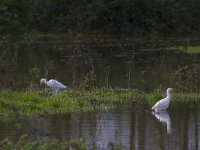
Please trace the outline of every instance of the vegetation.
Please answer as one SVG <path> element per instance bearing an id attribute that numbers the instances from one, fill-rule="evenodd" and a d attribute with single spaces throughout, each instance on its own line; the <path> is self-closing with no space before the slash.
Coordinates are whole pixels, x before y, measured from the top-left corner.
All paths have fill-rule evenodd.
<path id="1" fill-rule="evenodd" d="M 183 92 L 198 93 L 199 85 L 198 83 L 199 79 L 198 73 L 200 68 L 199 67 L 198 65 L 193 65 L 189 66 L 185 65 L 180 65 L 175 72 L 176 84 L 177 89 L 178 89 Z"/>
<path id="2" fill-rule="evenodd" d="M 53 95 L 48 92 L 27 92 L 19 91 L 21 92 L 5 90 L 1 91 L 0 96 L 1 94 L 0 101 L 0 117 L 6 119 L 12 117 L 17 117 L 22 115 L 25 116 L 37 116 L 46 117 L 51 114 L 57 114 L 69 112 L 94 111 L 101 110 L 120 109 L 124 109 L 128 106 L 130 107 L 132 102 L 141 102 L 148 103 L 148 105 L 152 105 L 158 100 L 165 96 L 165 93 L 158 92 L 148 93 L 145 94 L 140 92 L 134 91 L 118 91 L 111 89 L 104 89 L 87 91 L 85 90 L 78 90 L 72 89 L 66 93 L 62 93 L 58 95 Z M 173 100 L 186 102 L 191 101 L 195 101 L 199 99 L 200 94 L 190 93 L 191 94 L 176 93 Z"/>
<path id="3" fill-rule="evenodd" d="M 196 53 L 200 53 L 200 45 L 195 45 L 197 46 L 190 46 L 186 48 L 186 52 L 191 54 Z"/>
<path id="4" fill-rule="evenodd" d="M 1 0 L 0 5 L 0 34 L 31 34 L 33 35 L 39 33 L 69 33 L 74 32 L 119 33 L 131 34 L 137 36 L 142 36 L 146 35 L 155 36 L 166 36 L 170 35 L 181 36 L 194 36 L 199 34 L 200 28 L 200 9 L 199 11 L 200 4 L 199 0 L 147 0 L 134 0 L 130 1 L 118 0 L 78 0 L 74 1 L 70 0 L 59 0 L 55 1 L 51 0 L 17 0 L 19 1 L 11 0 Z"/>
<path id="5" fill-rule="evenodd" d="M 88 149 L 86 147 L 86 145 L 82 139 L 76 140 L 77 141 L 62 142 L 58 140 L 54 139 L 51 140 L 47 142 L 41 141 L 29 141 L 27 135 L 23 135 L 25 136 L 21 136 L 16 143 L 12 141 L 7 138 L 1 141 L 0 145 L 1 149 L 8 150 L 13 149 L 30 150 L 55 150 L 55 149 L 60 150 L 73 149 L 84 150 Z"/>
<path id="6" fill-rule="evenodd" d="M 53 139 L 46 141 L 37 140 L 35 141 L 31 141 L 29 140 L 27 135 L 23 135 L 16 141 L 18 142 L 14 142 L 7 138 L 1 141 L 0 144 L 0 148 L 4 150 L 18 149 L 23 150 L 56 150 L 54 149 L 61 150 L 68 150 L 66 149 L 75 150 L 87 150 L 88 148 L 86 144 L 82 138 L 75 140 L 65 141 L 61 141 L 57 139 Z M 116 145 L 113 149 L 114 150 L 120 150 L 122 149 L 120 145 Z M 96 149 L 92 146 L 90 146 L 90 148 L 91 150 Z"/>
<path id="7" fill-rule="evenodd" d="M 177 46 L 167 47 L 166 50 L 178 51 L 183 52 L 189 54 L 193 54 L 200 53 L 200 45 L 181 45 Z"/>
<path id="8" fill-rule="evenodd" d="M 0 96 L 1 94 L 0 101 L 0 116 L 4 118 L 20 115 L 31 116 L 43 116 L 49 114 L 62 113 L 66 112 L 89 111 L 93 111 L 97 109 L 106 110 L 111 109 L 118 106 L 122 103 L 129 102 L 130 98 L 136 97 L 138 95 L 134 92 L 127 92 L 119 93 L 112 90 L 106 90 L 101 90 L 90 91 L 82 90 L 70 90 L 66 93 L 61 93 L 58 95 L 52 95 L 52 93 L 46 92 L 38 93 L 40 92 L 27 92 L 19 91 L 21 92 L 5 90 L 1 91 Z"/>

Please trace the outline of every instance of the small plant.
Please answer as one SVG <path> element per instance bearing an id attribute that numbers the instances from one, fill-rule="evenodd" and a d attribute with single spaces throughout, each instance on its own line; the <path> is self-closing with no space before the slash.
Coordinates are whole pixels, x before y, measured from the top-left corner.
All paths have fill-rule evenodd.
<path id="1" fill-rule="evenodd" d="M 191 92 L 197 91 L 198 87 L 199 77 L 198 78 L 198 73 L 200 70 L 200 69 L 197 65 L 193 65 L 191 66 L 178 66 L 178 67 L 175 73 L 176 85 L 177 86 L 176 89 L 177 89 L 184 92 L 184 91 Z"/>
<path id="2" fill-rule="evenodd" d="M 79 150 L 87 150 L 86 144 L 85 143 L 83 139 L 81 137 L 78 141 L 76 140 L 69 142 L 72 144 L 70 144 L 72 149 Z"/>
<path id="3" fill-rule="evenodd" d="M 39 79 L 38 78 L 40 74 L 40 70 L 38 68 L 34 67 L 35 68 L 31 68 L 29 71 L 29 75 L 31 76 L 30 87 L 30 91 L 32 91 L 32 90 L 37 88 L 38 86 L 37 87 L 38 83 L 37 83 Z"/>
<path id="4" fill-rule="evenodd" d="M 92 70 L 90 73 L 89 71 L 88 75 L 87 73 L 83 80 L 81 84 L 81 88 L 88 90 L 94 89 L 96 84 L 95 85 L 96 81 L 96 76 Z"/>

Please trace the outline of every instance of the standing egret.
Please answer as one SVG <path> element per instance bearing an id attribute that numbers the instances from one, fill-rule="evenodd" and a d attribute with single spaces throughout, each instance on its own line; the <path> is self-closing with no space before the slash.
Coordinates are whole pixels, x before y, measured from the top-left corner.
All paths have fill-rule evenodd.
<path id="1" fill-rule="evenodd" d="M 167 97 L 163 99 L 158 101 L 152 108 L 152 110 L 156 111 L 157 112 L 161 111 L 165 111 L 168 107 L 171 100 L 172 95 L 173 91 L 173 89 L 172 88 L 168 88 L 167 91 Z"/>
<path id="2" fill-rule="evenodd" d="M 67 86 L 64 85 L 58 81 L 54 79 L 50 79 L 48 82 L 47 79 L 43 78 L 40 80 L 40 85 L 44 84 L 48 87 L 54 92 L 57 93 L 58 91 L 62 91 L 68 88 L 67 87 Z"/>

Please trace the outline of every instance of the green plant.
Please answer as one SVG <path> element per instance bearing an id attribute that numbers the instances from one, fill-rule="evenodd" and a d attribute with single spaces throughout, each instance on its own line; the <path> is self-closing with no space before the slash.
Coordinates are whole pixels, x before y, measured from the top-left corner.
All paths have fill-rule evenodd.
<path id="1" fill-rule="evenodd" d="M 81 84 L 81 88 L 88 90 L 90 90 L 94 88 L 95 88 L 96 76 L 92 70 L 91 72 L 90 72 L 87 74 L 86 75 L 83 79 Z"/>
<path id="2" fill-rule="evenodd" d="M 32 89 L 37 89 L 38 85 L 37 81 L 40 80 L 38 78 L 40 74 L 40 70 L 38 68 L 34 67 L 35 68 L 31 68 L 29 71 L 30 77 L 31 75 L 30 87 L 30 91 L 34 90 Z"/>
<path id="3" fill-rule="evenodd" d="M 199 66 L 195 65 L 191 65 L 193 66 L 178 66 L 177 70 L 175 71 L 176 87 L 178 90 L 183 91 L 188 91 L 190 92 L 197 91 L 198 87 L 199 77 L 198 78 L 198 73 L 200 70 Z"/>

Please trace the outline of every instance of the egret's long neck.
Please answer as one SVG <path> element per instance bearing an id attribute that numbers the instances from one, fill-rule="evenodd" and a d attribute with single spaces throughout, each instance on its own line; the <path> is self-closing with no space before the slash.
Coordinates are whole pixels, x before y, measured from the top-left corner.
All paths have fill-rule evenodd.
<path id="1" fill-rule="evenodd" d="M 171 99 L 172 95 L 170 92 L 167 92 L 167 97 Z"/>

